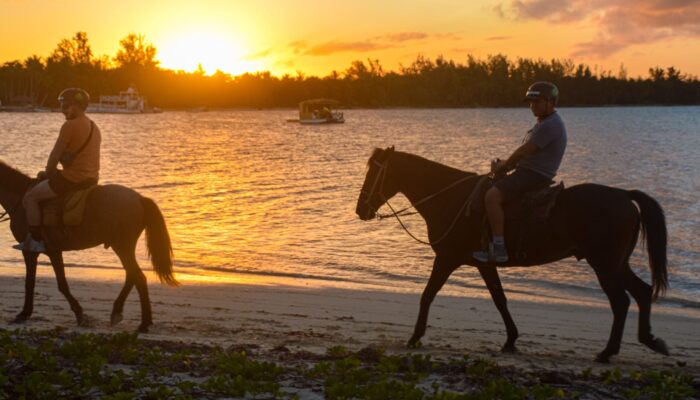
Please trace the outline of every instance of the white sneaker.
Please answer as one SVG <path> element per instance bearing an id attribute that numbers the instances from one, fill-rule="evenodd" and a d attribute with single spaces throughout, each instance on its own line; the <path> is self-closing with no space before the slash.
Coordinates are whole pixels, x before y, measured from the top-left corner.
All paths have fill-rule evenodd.
<path id="1" fill-rule="evenodd" d="M 485 263 L 504 263 L 508 262 L 508 254 L 505 245 L 497 245 L 493 243 L 489 243 L 488 247 L 489 248 L 483 251 L 478 251 L 473 253 L 473 258 L 480 262 Z"/>
<path id="2" fill-rule="evenodd" d="M 22 251 L 27 251 L 35 253 L 43 253 L 47 251 L 43 242 L 34 240 L 30 234 L 28 234 L 24 241 L 12 246 L 15 249 Z"/>

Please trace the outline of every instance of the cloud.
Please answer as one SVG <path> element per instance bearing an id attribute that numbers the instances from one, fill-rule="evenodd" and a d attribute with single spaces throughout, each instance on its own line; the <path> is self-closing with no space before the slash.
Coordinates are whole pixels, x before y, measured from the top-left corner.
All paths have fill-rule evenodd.
<path id="1" fill-rule="evenodd" d="M 606 57 L 631 46 L 656 42 L 673 37 L 686 38 L 700 38 L 700 0 L 540 0 L 510 0 L 496 5 L 493 10 L 503 18 L 519 20 L 541 20 L 557 25 L 580 23 L 593 24 L 600 33 L 592 40 L 576 44 L 572 56 L 591 56 Z"/>
<path id="2" fill-rule="evenodd" d="M 420 32 L 402 32 L 398 33 L 386 35 L 386 39 L 393 42 L 401 42 L 424 39 L 429 37 L 428 33 Z"/>
<path id="3" fill-rule="evenodd" d="M 508 40 L 512 38 L 512 36 L 493 36 L 495 37 L 491 37 L 484 39 L 487 41 L 497 41 Z"/>
<path id="4" fill-rule="evenodd" d="M 317 45 L 307 50 L 304 54 L 317 56 L 328 55 L 333 53 L 350 51 L 355 52 L 364 52 L 387 48 L 391 46 L 370 42 L 372 41 L 354 42 L 340 42 L 332 41 Z"/>
<path id="5" fill-rule="evenodd" d="M 403 47 L 407 42 L 424 40 L 432 38 L 441 40 L 448 39 L 457 39 L 460 37 L 452 33 L 429 34 L 424 32 L 398 32 L 372 37 L 364 40 L 354 41 L 332 41 L 314 45 L 310 45 L 305 41 L 298 41 L 292 42 L 288 45 L 296 55 L 302 53 L 306 55 L 323 56 L 340 52 L 366 52 L 391 48 L 396 48 Z"/>
<path id="6" fill-rule="evenodd" d="M 295 54 L 297 54 L 301 53 L 304 49 L 308 47 L 308 45 L 306 41 L 300 40 L 298 41 L 290 42 L 288 46 L 290 47 Z"/>
<path id="7" fill-rule="evenodd" d="M 272 48 L 268 48 L 268 49 L 255 53 L 247 55 L 243 58 L 246 60 L 254 60 L 267 57 L 272 52 Z"/>

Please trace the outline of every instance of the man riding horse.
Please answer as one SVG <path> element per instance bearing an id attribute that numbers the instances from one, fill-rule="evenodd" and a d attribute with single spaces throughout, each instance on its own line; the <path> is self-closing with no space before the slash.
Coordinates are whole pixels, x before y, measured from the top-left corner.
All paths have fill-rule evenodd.
<path id="1" fill-rule="evenodd" d="M 526 192 L 547 186 L 555 175 L 561 163 L 567 143 L 567 135 L 565 125 L 555 108 L 559 96 L 558 88 L 550 82 L 536 82 L 528 88 L 524 99 L 530 103 L 530 109 L 537 119 L 535 126 L 527 132 L 522 144 L 507 160 L 498 162 L 494 171 L 497 176 L 515 169 L 514 172 L 497 181 L 485 194 L 485 205 L 492 232 L 492 241 L 487 248 L 473 253 L 473 258 L 483 263 L 507 263 L 509 258 L 504 239 L 504 218 L 503 203 L 519 198 Z"/>
<path id="2" fill-rule="evenodd" d="M 99 178 L 101 133 L 97 125 L 84 114 L 89 102 L 89 95 L 85 90 L 78 88 L 69 88 L 64 90 L 59 94 L 58 99 L 61 105 L 61 110 L 66 119 L 61 128 L 59 135 L 49 156 L 45 171 L 38 173 L 40 181 L 24 195 L 23 202 L 29 227 L 29 232 L 24 242 L 14 245 L 16 249 L 39 253 L 46 251 L 41 229 L 41 219 L 40 202 L 63 195 L 75 190 L 97 184 Z M 57 169 L 59 161 L 62 165 L 62 170 Z"/>

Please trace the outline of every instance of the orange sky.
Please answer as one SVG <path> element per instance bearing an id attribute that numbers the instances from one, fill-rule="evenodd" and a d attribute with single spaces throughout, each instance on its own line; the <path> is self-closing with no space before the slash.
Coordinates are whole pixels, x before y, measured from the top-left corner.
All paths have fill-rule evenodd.
<path id="1" fill-rule="evenodd" d="M 341 72 L 354 60 L 378 59 L 386 70 L 396 70 L 400 64 L 409 65 L 419 53 L 433 59 L 438 55 L 463 63 L 468 53 L 483 58 L 490 54 L 503 53 L 512 58 L 565 58 L 617 73 L 623 63 L 630 76 L 647 76 L 647 68 L 674 66 L 686 73 L 700 76 L 700 0 L 572 0 L 393 1 L 359 0 L 348 2 L 308 0 L 292 1 L 197 1 L 125 0 L 118 2 L 73 0 L 69 1 L 0 0 L 0 38 L 0 62 L 23 59 L 33 54 L 47 56 L 61 39 L 70 37 L 77 31 L 86 31 L 95 55 L 115 55 L 120 39 L 132 32 L 144 34 L 156 47 L 162 67 L 192 71 L 200 62 L 209 74 L 218 69 L 235 74 L 247 71 L 268 70 L 277 75 L 302 71 L 308 75 L 325 75 L 334 70 Z"/>

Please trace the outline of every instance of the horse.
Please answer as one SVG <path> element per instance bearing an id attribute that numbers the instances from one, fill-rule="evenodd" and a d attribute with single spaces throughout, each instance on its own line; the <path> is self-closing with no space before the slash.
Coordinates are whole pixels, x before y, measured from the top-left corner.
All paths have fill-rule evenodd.
<path id="1" fill-rule="evenodd" d="M 142 196 L 132 189 L 119 185 L 99 185 L 89 195 L 86 200 L 83 222 L 79 225 L 64 227 L 66 241 L 56 250 L 47 244 L 46 254 L 49 258 L 57 279 L 59 291 L 65 296 L 80 326 L 86 326 L 89 322 L 80 305 L 70 292 L 64 270 L 63 251 L 81 250 L 104 244 L 105 248 L 111 247 L 118 257 L 126 273 L 125 283 L 113 305 L 110 321 L 112 326 L 118 324 L 123 318 L 122 314 L 125 301 L 134 285 L 139 295 L 141 310 L 141 321 L 137 332 L 146 333 L 153 322 L 146 277 L 141 270 L 135 256 L 136 244 L 142 232 L 146 230 L 146 243 L 153 268 L 162 283 L 173 286 L 179 285 L 173 274 L 171 241 L 162 213 L 154 201 Z M 22 201 L 25 193 L 37 181 L 0 161 L 0 203 L 9 217 L 11 233 L 18 242 L 23 241 L 28 233 L 28 225 Z M 22 251 L 26 269 L 24 307 L 12 322 L 23 323 L 29 319 L 33 311 L 33 300 L 37 266 L 39 253 Z"/>
<path id="2" fill-rule="evenodd" d="M 559 195 L 550 212 L 548 222 L 552 234 L 540 240 L 540 245 L 525 262 L 513 260 L 503 266 L 531 266 L 549 263 L 572 256 L 586 260 L 594 271 L 612 309 L 614 320 L 607 345 L 594 360 L 607 364 L 612 356 L 619 353 L 625 321 L 630 302 L 627 292 L 633 296 L 639 308 L 638 341 L 655 351 L 665 355 L 670 355 L 666 343 L 652 334 L 650 321 L 651 305 L 668 287 L 666 254 L 667 236 L 664 212 L 658 202 L 645 193 L 635 190 L 629 191 L 597 184 L 585 183 L 565 188 Z M 507 339 L 501 350 L 505 352 L 515 352 L 518 331 L 507 307 L 507 301 L 496 266 L 482 263 L 472 258 L 472 253 L 481 248 L 483 214 L 465 213 L 466 199 L 475 189 L 480 178 L 477 174 L 449 167 L 413 154 L 395 151 L 393 146 L 386 149 L 375 149 L 367 162 L 368 170 L 357 202 L 356 213 L 362 221 L 376 218 L 378 209 L 398 193 L 402 193 L 426 222 L 429 242 L 435 254 L 431 275 L 421 297 L 419 311 L 413 334 L 406 345 L 414 348 L 425 333 L 430 305 L 452 272 L 462 265 L 477 267 L 505 324 Z M 630 268 L 629 259 L 636 245 L 640 230 L 646 242 L 652 281 L 651 286 L 638 277 Z M 514 227 L 506 225 L 506 238 L 512 237 Z"/>

